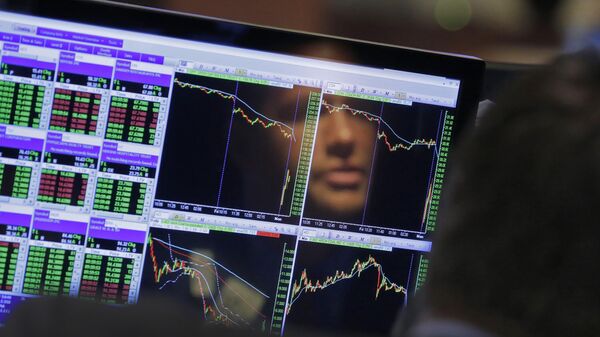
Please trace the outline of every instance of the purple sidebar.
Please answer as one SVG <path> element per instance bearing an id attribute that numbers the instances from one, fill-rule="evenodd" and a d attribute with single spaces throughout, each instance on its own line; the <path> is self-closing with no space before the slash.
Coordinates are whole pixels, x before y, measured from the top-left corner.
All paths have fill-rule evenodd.
<path id="1" fill-rule="evenodd" d="M 56 219 L 50 218 L 50 211 L 44 210 L 35 210 L 33 222 L 33 229 L 56 232 L 78 234 L 85 235 L 87 228 L 87 222 L 82 222 L 64 219 Z"/>
<path id="2" fill-rule="evenodd" d="M 3 50 L 17 52 L 19 52 L 19 45 L 17 44 L 5 43 L 3 47 Z"/>
<path id="3" fill-rule="evenodd" d="M 164 64 L 164 57 L 162 56 L 147 54 L 141 54 L 141 61 L 144 62 L 158 64 Z"/>
<path id="4" fill-rule="evenodd" d="M 75 53 L 61 52 L 60 57 L 60 61 L 58 71 L 61 72 L 77 74 L 89 76 L 94 76 L 106 78 L 110 79 L 112 76 L 112 72 L 113 68 L 111 66 L 75 61 Z"/>
<path id="5" fill-rule="evenodd" d="M 93 46 L 75 43 L 70 43 L 69 50 L 72 51 L 81 53 L 85 53 L 92 54 L 93 52 L 94 47 Z"/>
<path id="6" fill-rule="evenodd" d="M 55 70 L 55 64 L 51 62 L 38 61 L 38 60 L 13 56 L 4 55 L 2 58 L 2 63 L 10 64 L 14 65 L 34 68 L 51 70 Z"/>
<path id="7" fill-rule="evenodd" d="M 105 162 L 109 162 L 130 165 L 149 167 L 156 168 L 158 164 L 158 156 L 129 152 L 119 151 L 117 143 L 109 142 L 105 142 L 103 146 L 103 152 L 102 150 L 101 160 Z"/>
<path id="8" fill-rule="evenodd" d="M 115 79 L 123 81 L 155 85 L 166 87 L 169 87 L 171 83 L 171 75 L 151 72 L 139 70 L 131 69 L 131 62 L 125 61 L 117 61 L 115 71 Z"/>
<path id="9" fill-rule="evenodd" d="M 141 57 L 140 53 L 129 51 L 119 50 L 117 53 L 117 57 L 120 59 L 122 59 L 138 61 L 142 58 Z"/>
<path id="10" fill-rule="evenodd" d="M 43 47 L 45 44 L 45 40 L 41 38 L 32 37 L 28 36 L 21 36 L 21 40 L 20 41 L 21 43 L 30 45 L 39 46 Z"/>
<path id="11" fill-rule="evenodd" d="M 0 40 L 8 42 L 20 43 L 20 35 L 8 33 L 0 33 Z"/>
<path id="12" fill-rule="evenodd" d="M 106 220 L 101 218 L 92 218 L 90 224 L 88 233 L 88 237 L 118 241 L 124 241 L 140 243 L 144 243 L 146 238 L 145 231 L 140 231 L 106 226 Z"/>
<path id="13" fill-rule="evenodd" d="M 68 50 L 69 48 L 69 44 L 66 42 L 55 40 L 46 39 L 45 47 L 54 48 L 52 49 Z"/>
<path id="14" fill-rule="evenodd" d="M 48 132 L 47 137 L 46 152 L 76 156 L 99 159 L 100 151 L 100 146 L 67 142 L 62 141 L 62 135 L 59 133 Z"/>
<path id="15" fill-rule="evenodd" d="M 43 151 L 44 139 L 28 137 L 27 136 L 9 135 L 6 134 L 6 126 L 0 125 L 0 147 L 14 148 L 26 150 L 34 150 L 39 152 Z"/>
<path id="16" fill-rule="evenodd" d="M 47 28 L 41 27 L 37 27 L 37 35 L 41 36 L 57 38 L 74 41 L 103 45 L 111 47 L 123 48 L 123 40 L 119 39 L 112 38 L 88 34 L 79 33 L 66 31 Z"/>
<path id="17" fill-rule="evenodd" d="M 31 220 L 32 216 L 28 214 L 12 213 L 8 212 L 0 211 L 0 224 L 3 225 L 17 226 L 26 227 L 30 227 Z"/>
<path id="18" fill-rule="evenodd" d="M 96 55 L 97 55 L 116 58 L 117 56 L 117 51 L 118 50 L 104 47 L 94 47 L 93 53 Z"/>

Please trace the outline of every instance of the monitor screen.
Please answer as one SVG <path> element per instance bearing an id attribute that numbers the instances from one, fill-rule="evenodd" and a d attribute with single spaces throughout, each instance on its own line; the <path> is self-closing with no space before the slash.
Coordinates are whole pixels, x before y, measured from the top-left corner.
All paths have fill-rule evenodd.
<path id="1" fill-rule="evenodd" d="M 145 297 L 164 296 L 184 302 L 205 321 L 221 325 L 242 327 L 277 335 L 292 326 L 375 333 L 388 333 L 396 317 L 427 278 L 428 257 L 449 156 L 459 122 L 465 123 L 467 111 L 459 108 L 463 86 L 462 79 L 416 72 L 395 70 L 233 46 L 229 43 L 202 42 L 6 12 L 0 12 L 0 303 L 3 321 L 11 307 L 30 297 L 44 295 L 67 295 L 113 304 L 132 304 Z"/>

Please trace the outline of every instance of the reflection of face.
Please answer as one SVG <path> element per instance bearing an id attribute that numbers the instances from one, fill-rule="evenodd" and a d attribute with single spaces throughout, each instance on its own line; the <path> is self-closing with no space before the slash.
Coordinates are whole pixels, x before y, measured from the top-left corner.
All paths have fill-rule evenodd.
<path id="1" fill-rule="evenodd" d="M 341 221 L 362 214 L 366 200 L 374 143 L 376 139 L 377 123 L 369 122 L 367 119 L 352 115 L 350 111 L 344 109 L 330 113 L 322 106 L 319 122 L 312 163 L 307 199 L 307 205 L 317 210 L 320 215 Z M 266 100 L 264 105 L 257 106 L 259 111 L 294 128 L 295 137 L 298 144 L 292 144 L 281 141 L 281 134 L 274 132 L 267 133 L 274 139 L 267 145 L 270 151 L 276 151 L 272 158 L 288 158 L 288 167 L 297 167 L 301 141 L 304 128 L 304 117 L 292 121 L 293 111 L 308 97 L 298 95 L 298 90 L 288 90 L 272 100 Z M 324 58 L 343 59 L 350 59 L 352 54 L 326 45 L 305 46 L 306 50 L 315 53 Z M 243 163 L 239 165 L 248 171 L 248 162 L 255 162 L 247 148 L 240 148 L 237 153 Z M 329 96 L 328 103 L 340 107 L 344 101 L 341 97 Z M 276 164 L 268 162 L 261 162 L 254 165 L 262 174 L 267 166 Z M 247 189 L 253 192 L 250 197 L 257 198 L 257 191 L 266 186 Z"/>
<path id="2" fill-rule="evenodd" d="M 331 112 L 326 108 L 322 106 L 318 127 L 312 162 L 307 201 L 323 215 L 342 221 L 347 218 L 353 217 L 362 212 L 365 204 L 374 144 L 376 138 L 377 124 L 359 116 L 354 116 L 350 111 L 342 109 Z M 297 97 L 290 91 L 290 97 L 280 98 L 284 102 L 290 102 L 289 106 L 280 106 L 269 114 L 276 117 L 276 111 L 281 109 L 287 112 L 295 106 Z M 287 156 L 288 146 L 287 142 L 273 141 L 274 149 L 282 156 Z M 296 138 L 301 141 L 304 120 L 297 120 L 293 128 L 297 130 Z M 299 153 L 292 153 L 290 157 L 290 167 L 296 166 Z M 334 106 L 342 106 L 342 101 L 338 102 L 330 97 L 328 103 Z M 276 133 L 271 133 L 278 141 L 280 136 Z"/>
<path id="3" fill-rule="evenodd" d="M 309 197 L 314 205 L 323 211 L 341 217 L 357 214 L 362 211 L 366 199 L 373 148 L 376 131 L 376 125 L 345 110 L 340 110 L 330 113 L 323 107 L 319 122 L 309 185 Z"/>

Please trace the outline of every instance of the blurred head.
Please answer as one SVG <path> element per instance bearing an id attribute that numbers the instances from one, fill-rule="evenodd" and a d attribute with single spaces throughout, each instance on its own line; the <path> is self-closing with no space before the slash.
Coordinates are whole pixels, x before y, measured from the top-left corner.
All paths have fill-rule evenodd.
<path id="1" fill-rule="evenodd" d="M 329 213 L 340 219 L 362 212 L 367 195 L 367 191 L 374 144 L 377 130 L 376 125 L 363 118 L 356 118 L 348 109 L 335 109 L 343 104 L 334 100 L 332 101 L 323 101 L 314 151 L 312 164 L 308 197 L 316 208 L 325 214 Z"/>
<path id="2" fill-rule="evenodd" d="M 330 95 L 325 99 L 330 109 L 322 103 L 312 161 L 307 196 L 308 208 L 315 210 L 322 217 L 343 221 L 362 213 L 366 200 L 374 143 L 376 139 L 377 123 L 370 122 L 364 118 L 356 118 L 349 109 L 331 109 L 342 106 L 344 102 L 340 97 Z M 263 146 L 278 154 L 257 162 L 252 152 L 243 146 L 235 152 L 252 181 L 256 181 L 253 170 L 264 171 L 264 166 L 277 164 L 268 161 L 272 159 L 287 158 L 288 167 L 297 167 L 305 120 L 301 118 L 293 119 L 295 109 L 306 110 L 308 94 L 306 87 L 300 96 L 297 90 L 283 91 L 274 98 L 265 101 L 257 108 L 264 114 L 293 127 L 296 144 L 281 140 L 281 134 L 277 132 L 269 132 L 269 142 Z M 298 49 L 300 54 L 309 52 L 316 57 L 327 59 L 339 59 L 352 60 L 353 55 L 349 51 L 337 49 L 327 44 L 311 44 Z M 251 198 L 260 197 L 256 193 L 252 193 Z"/>
<path id="3" fill-rule="evenodd" d="M 457 154 L 439 218 L 440 224 L 435 242 L 428 282 L 423 292 L 426 304 L 433 316 L 466 320 L 503 336 L 596 336 L 600 334 L 600 265 L 597 260 L 600 255 L 600 228 L 597 213 L 600 189 L 600 60 L 596 52 L 589 51 L 578 55 L 564 58 L 514 88 L 484 119 L 471 138 L 465 141 Z"/>
<path id="4" fill-rule="evenodd" d="M 323 99 L 312 160 L 309 186 L 307 199 L 313 209 L 318 211 L 320 215 L 327 216 L 340 220 L 344 220 L 362 213 L 367 195 L 367 191 L 374 144 L 376 139 L 377 125 L 364 118 L 356 118 L 349 109 L 335 109 L 343 106 L 343 102 L 334 96 L 330 96 L 327 101 Z M 275 111 L 284 111 L 289 113 L 295 107 L 297 98 L 295 92 L 290 91 L 289 98 L 285 95 L 279 97 L 279 105 L 269 107 Z M 290 143 L 277 141 L 281 136 L 275 132 L 270 134 L 274 141 L 269 146 L 281 156 L 286 158 Z M 291 167 L 297 166 L 298 152 L 293 152 L 289 157 Z M 298 119 L 294 124 L 294 130 L 303 130 L 304 120 Z M 296 140 L 301 142 L 302 132 L 296 131 Z M 291 149 L 299 150 L 299 145 Z M 272 116 L 277 115 L 273 111 Z"/>

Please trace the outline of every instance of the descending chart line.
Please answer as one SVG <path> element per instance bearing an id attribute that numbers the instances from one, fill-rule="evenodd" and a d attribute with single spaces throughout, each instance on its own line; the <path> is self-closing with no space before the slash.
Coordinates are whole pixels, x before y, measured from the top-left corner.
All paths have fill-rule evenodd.
<path id="1" fill-rule="evenodd" d="M 372 156 L 370 168 L 369 173 L 369 178 L 367 188 L 367 196 L 370 195 L 371 186 L 371 182 L 373 177 L 373 169 L 375 165 L 376 153 L 378 142 L 375 141 L 373 145 L 373 156 Z M 364 225 L 365 220 L 367 212 L 369 201 L 368 197 L 365 200 L 361 222 L 362 225 Z M 384 108 L 384 103 L 381 103 L 379 118 L 382 116 Z M 379 135 L 379 131 L 381 127 L 381 123 L 378 123 L 377 128 L 377 132 Z"/>
<path id="2" fill-rule="evenodd" d="M 268 117 L 254 109 L 251 105 L 246 102 L 237 95 L 224 91 L 204 86 L 181 81 L 175 78 L 173 82 L 183 88 L 197 89 L 209 95 L 212 94 L 216 94 L 224 99 L 231 100 L 236 100 L 253 113 L 260 117 L 253 118 L 249 117 L 245 110 L 240 107 L 236 107 L 233 111 L 234 114 L 239 114 L 249 125 L 253 126 L 259 124 L 266 129 L 276 126 L 278 127 L 285 138 L 291 138 L 295 143 L 296 139 L 292 127 L 284 123 Z M 262 118 L 269 122 L 262 121 Z"/>
<path id="3" fill-rule="evenodd" d="M 299 280 L 294 281 L 291 293 L 291 298 L 287 307 L 286 314 L 289 314 L 295 302 L 304 294 L 309 292 L 314 293 L 321 291 L 342 281 L 360 277 L 363 272 L 375 268 L 377 271 L 377 281 L 375 293 L 375 299 L 378 299 L 381 292 L 393 291 L 395 293 L 407 294 L 407 289 L 403 286 L 397 284 L 391 281 L 384 273 L 382 265 L 377 262 L 370 254 L 366 261 L 356 260 L 349 273 L 337 270 L 334 276 L 327 276 L 323 282 L 319 280 L 315 281 L 310 280 L 306 269 L 303 270 Z"/>
<path id="4" fill-rule="evenodd" d="M 427 214 L 429 210 L 433 196 L 433 187 L 432 180 L 434 175 L 435 165 L 435 158 L 439 158 L 439 149 L 436 145 L 435 151 L 433 155 L 432 162 L 429 173 L 428 184 L 429 188 L 427 190 L 425 197 L 425 203 L 421 221 L 421 225 L 420 230 L 422 232 L 426 222 L 427 218 Z M 443 110 L 441 110 L 436 132 L 436 139 L 442 139 L 443 128 L 442 123 L 445 114 Z"/>
<path id="5" fill-rule="evenodd" d="M 168 243 L 157 238 L 149 237 L 149 251 L 152 263 L 155 284 L 156 283 L 161 285 L 157 289 L 162 290 L 170 284 L 176 284 L 182 276 L 188 276 L 192 279 L 198 279 L 198 286 L 202 300 L 202 309 L 204 317 L 207 321 L 209 317 L 216 322 L 224 322 L 238 325 L 242 323 L 247 325 L 251 324 L 239 314 L 235 313 L 226 305 L 222 295 L 222 289 L 221 285 L 229 290 L 238 298 L 253 312 L 260 316 L 262 320 L 267 320 L 266 316 L 243 296 L 231 286 L 219 271 L 218 267 L 232 275 L 262 296 L 268 299 L 270 297 L 236 274 L 215 260 L 204 254 L 193 251 L 174 245 L 170 243 L 170 236 Z M 155 250 L 155 243 L 168 250 L 171 262 L 163 261 L 162 265 L 159 264 Z M 198 256 L 208 261 L 204 263 L 194 262 L 192 256 L 183 252 L 184 251 Z M 206 273 L 212 273 L 215 281 L 213 289 L 211 283 L 207 277 Z M 168 275 L 176 274 L 175 278 L 168 279 L 163 282 L 162 279 Z"/>
<path id="6" fill-rule="evenodd" d="M 413 141 L 410 141 L 397 134 L 397 132 L 382 118 L 372 113 L 365 111 L 352 108 L 346 104 L 342 104 L 341 106 L 337 106 L 330 104 L 326 100 L 322 100 L 322 104 L 327 110 L 329 114 L 340 111 L 348 111 L 354 115 L 361 115 L 369 121 L 384 125 L 393 135 L 403 143 L 392 144 L 384 130 L 380 131 L 377 131 L 377 139 L 381 140 L 382 139 L 390 152 L 394 152 L 400 149 L 409 150 L 416 146 L 427 146 L 427 148 L 433 147 L 437 155 L 437 142 L 433 139 L 417 139 Z"/>
<path id="7" fill-rule="evenodd" d="M 234 98 L 233 101 L 233 110 L 230 117 L 229 121 L 229 125 L 227 133 L 227 138 L 225 148 L 225 152 L 223 160 L 223 164 L 221 168 L 221 175 L 219 183 L 219 188 L 217 196 L 217 200 L 216 202 L 217 208 L 220 204 L 221 194 L 222 193 L 223 183 L 227 162 L 228 155 L 231 138 L 232 127 L 233 123 L 233 118 L 235 114 L 235 110 L 238 100 Z M 235 93 L 237 94 L 239 86 L 239 82 L 236 82 Z"/>
<path id="8" fill-rule="evenodd" d="M 156 238 L 152 238 L 152 240 L 156 241 L 163 244 L 167 246 L 168 249 L 173 252 L 172 248 L 174 248 L 196 255 L 200 256 L 212 262 L 216 265 L 222 268 L 234 276 L 266 298 L 270 298 L 269 296 L 255 287 L 247 281 L 229 269 L 210 257 L 205 255 L 185 248 L 172 244 L 170 244 L 160 239 Z"/>
<path id="9" fill-rule="evenodd" d="M 278 213 L 281 213 L 281 209 L 284 203 L 285 195 L 288 185 L 290 181 L 290 172 L 289 168 L 290 158 L 292 151 L 292 146 L 293 141 L 291 139 L 288 146 L 288 151 L 286 160 L 285 169 L 286 173 L 285 174 L 283 183 L 282 194 L 278 210 Z M 299 105 L 300 101 L 301 91 L 299 90 L 296 98 L 296 102 L 294 111 L 294 115 L 292 123 L 293 123 L 294 127 L 292 130 L 292 134 L 294 131 L 298 110 Z M 291 205 L 290 210 L 291 212 Z"/>

